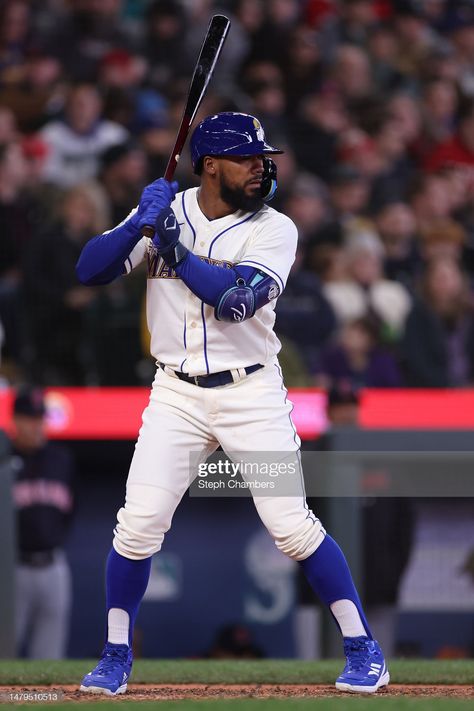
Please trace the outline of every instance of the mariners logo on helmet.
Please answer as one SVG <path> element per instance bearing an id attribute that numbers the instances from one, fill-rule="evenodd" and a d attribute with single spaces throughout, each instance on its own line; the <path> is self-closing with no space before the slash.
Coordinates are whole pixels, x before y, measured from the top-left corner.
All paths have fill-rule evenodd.
<path id="1" fill-rule="evenodd" d="M 200 174 L 202 167 L 202 159 L 207 155 L 217 156 L 236 155 L 244 156 L 266 154 L 279 154 L 283 151 L 267 143 L 262 125 L 258 119 L 252 115 L 235 112 L 222 112 L 205 118 L 195 129 L 191 138 L 191 156 L 194 173 Z"/>
<path id="2" fill-rule="evenodd" d="M 254 119 L 253 123 L 256 130 L 257 139 L 263 142 L 265 142 L 265 140 L 264 131 L 262 126 L 258 119 L 254 118 Z"/>

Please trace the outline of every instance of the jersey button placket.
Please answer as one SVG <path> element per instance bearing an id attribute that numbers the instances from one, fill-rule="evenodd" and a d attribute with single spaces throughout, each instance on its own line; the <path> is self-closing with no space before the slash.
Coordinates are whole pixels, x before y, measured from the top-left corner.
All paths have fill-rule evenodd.
<path id="1" fill-rule="evenodd" d="M 188 302 L 188 307 L 186 312 L 188 325 L 187 334 L 187 357 L 189 368 L 192 374 L 197 371 L 205 372 L 205 366 L 203 344 L 203 332 L 201 320 L 201 303 L 196 297 L 192 297 Z"/>

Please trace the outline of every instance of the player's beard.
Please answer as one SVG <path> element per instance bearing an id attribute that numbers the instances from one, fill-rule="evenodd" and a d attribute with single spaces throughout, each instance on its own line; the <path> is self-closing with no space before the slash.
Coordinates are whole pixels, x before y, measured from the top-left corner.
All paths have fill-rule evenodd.
<path id="1" fill-rule="evenodd" d="M 260 191 L 258 191 L 252 195 L 247 194 L 243 188 L 239 187 L 231 187 L 226 181 L 222 173 L 220 176 L 220 196 L 222 200 L 235 210 L 240 210 L 248 212 L 255 212 L 262 208 L 264 203 L 260 195 Z"/>

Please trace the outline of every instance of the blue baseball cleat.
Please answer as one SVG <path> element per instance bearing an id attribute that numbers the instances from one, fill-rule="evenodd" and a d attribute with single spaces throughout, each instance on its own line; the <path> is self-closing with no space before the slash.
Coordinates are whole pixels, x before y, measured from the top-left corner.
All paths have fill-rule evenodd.
<path id="1" fill-rule="evenodd" d="M 344 651 L 347 662 L 343 672 L 336 681 L 335 685 L 338 690 L 356 693 L 373 693 L 382 687 L 388 685 L 390 678 L 383 654 L 377 641 L 362 636 L 344 638 Z"/>
<path id="2" fill-rule="evenodd" d="M 114 695 L 125 693 L 132 666 L 133 660 L 132 652 L 128 645 L 122 644 L 113 644 L 107 642 L 102 653 L 100 661 L 94 669 L 83 678 L 80 691 L 99 694 Z"/>

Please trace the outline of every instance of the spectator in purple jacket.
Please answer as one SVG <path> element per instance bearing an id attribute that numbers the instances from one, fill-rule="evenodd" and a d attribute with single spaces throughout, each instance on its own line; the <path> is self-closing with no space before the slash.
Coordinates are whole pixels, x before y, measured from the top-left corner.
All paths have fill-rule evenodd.
<path id="1" fill-rule="evenodd" d="M 378 344 L 378 324 L 369 317 L 362 317 L 345 323 L 341 328 L 334 343 L 322 350 L 319 362 L 315 371 L 317 384 L 330 389 L 339 386 L 343 383 L 350 384 L 351 388 L 356 391 L 361 388 L 366 387 L 382 388 L 401 386 L 401 377 L 395 359 L 389 352 L 381 348 Z"/>
<path id="2" fill-rule="evenodd" d="M 471 387 L 474 380 L 474 316 L 471 293 L 464 273 L 456 261 L 448 257 L 434 258 L 428 265 L 421 284 L 419 299 L 414 305 L 407 319 L 404 337 L 401 348 L 407 382 L 412 387 Z"/>

